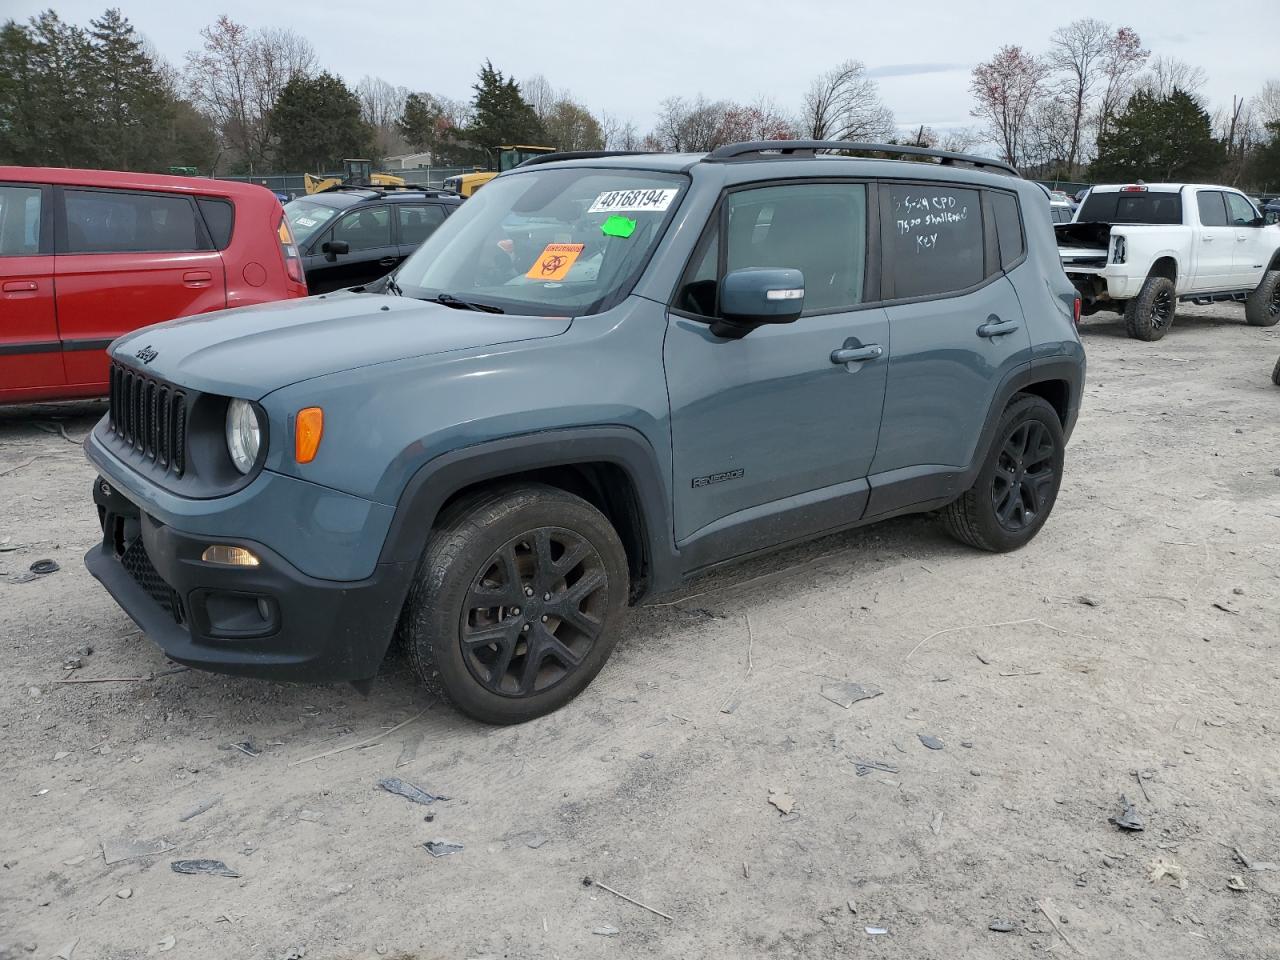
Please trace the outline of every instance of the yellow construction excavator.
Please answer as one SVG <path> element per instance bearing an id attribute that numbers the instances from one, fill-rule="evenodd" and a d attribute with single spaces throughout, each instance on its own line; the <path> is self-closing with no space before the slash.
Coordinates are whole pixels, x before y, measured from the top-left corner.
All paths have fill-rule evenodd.
<path id="1" fill-rule="evenodd" d="M 405 186 L 406 179 L 388 173 L 372 173 L 372 161 L 365 159 L 343 159 L 344 175 L 340 177 L 322 177 L 308 173 L 304 174 L 305 193 L 312 194 L 323 191 L 340 184 L 364 184 L 378 186 Z"/>
<path id="2" fill-rule="evenodd" d="M 556 148 L 547 146 L 513 145 L 504 145 L 497 148 L 498 161 L 496 170 L 478 171 L 446 178 L 443 182 L 444 189 L 457 193 L 466 198 L 472 197 L 475 191 L 501 173 L 514 168 L 525 161 L 535 156 L 556 152 Z"/>

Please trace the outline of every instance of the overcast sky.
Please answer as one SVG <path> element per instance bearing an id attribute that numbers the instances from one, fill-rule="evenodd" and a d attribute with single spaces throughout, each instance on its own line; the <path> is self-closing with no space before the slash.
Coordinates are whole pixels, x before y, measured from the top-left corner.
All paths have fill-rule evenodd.
<path id="1" fill-rule="evenodd" d="M 1111 0 L 1082 0 L 1054 7 L 1071 12 L 1049 17 L 1039 11 L 1046 3 L 997 4 L 936 0 L 845 0 L 649 0 L 635 4 L 562 0 L 355 3 L 234 0 L 202 4 L 155 0 L 122 0 L 121 10 L 176 66 L 198 42 L 198 30 L 222 12 L 252 27 L 284 25 L 312 41 L 322 65 L 354 84 L 365 74 L 379 75 L 394 84 L 466 99 L 479 64 L 486 58 L 517 79 L 540 73 L 594 110 L 633 120 L 643 133 L 652 125 L 656 105 L 667 96 L 697 94 L 746 102 L 767 95 L 788 111 L 796 109 L 811 77 L 847 58 L 861 59 L 879 81 L 882 95 L 904 129 L 924 123 L 940 129 L 969 124 L 968 71 L 1007 42 L 1043 51 L 1053 28 L 1067 19 L 1089 16 L 1135 28 L 1153 54 L 1172 55 L 1204 68 L 1209 80 L 1203 92 L 1214 106 L 1230 103 L 1233 94 L 1253 95 L 1267 77 L 1280 77 L 1280 59 L 1274 41 L 1278 0 Z M 113 0 L 61 0 L 54 6 L 63 18 L 83 25 Z M 51 5 L 30 0 L 3 0 L 3 15 L 23 18 Z"/>

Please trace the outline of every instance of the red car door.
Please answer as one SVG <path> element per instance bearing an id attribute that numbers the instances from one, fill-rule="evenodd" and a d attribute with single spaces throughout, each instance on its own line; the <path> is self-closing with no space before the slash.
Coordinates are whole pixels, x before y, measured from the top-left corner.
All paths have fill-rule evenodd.
<path id="1" fill-rule="evenodd" d="M 83 393 L 106 392 L 108 363 L 105 348 L 117 336 L 143 326 L 226 307 L 225 269 L 190 196 L 154 191 L 62 187 L 55 273 L 58 326 L 69 389 Z"/>
<path id="2" fill-rule="evenodd" d="M 50 188 L 34 184 L 0 183 L 0 402 L 42 399 L 56 393 L 65 383 L 55 312 L 51 217 L 49 213 Z"/>

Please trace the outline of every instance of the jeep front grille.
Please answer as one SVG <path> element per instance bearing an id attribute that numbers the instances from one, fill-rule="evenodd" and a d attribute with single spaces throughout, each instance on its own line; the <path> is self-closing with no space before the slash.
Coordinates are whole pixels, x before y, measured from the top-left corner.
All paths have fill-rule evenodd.
<path id="1" fill-rule="evenodd" d="M 184 391 L 113 362 L 110 373 L 109 421 L 111 429 L 124 444 L 143 454 L 162 470 L 181 478 L 186 466 L 187 397 Z"/>

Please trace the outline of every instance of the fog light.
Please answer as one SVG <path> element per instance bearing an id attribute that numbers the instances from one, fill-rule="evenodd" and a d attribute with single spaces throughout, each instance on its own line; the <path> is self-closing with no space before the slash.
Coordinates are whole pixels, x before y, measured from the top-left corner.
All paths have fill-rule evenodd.
<path id="1" fill-rule="evenodd" d="M 229 545 L 210 545 L 202 552 L 202 558 L 204 562 L 241 567 L 257 567 L 260 563 L 259 558 L 251 551 L 242 547 Z"/>

